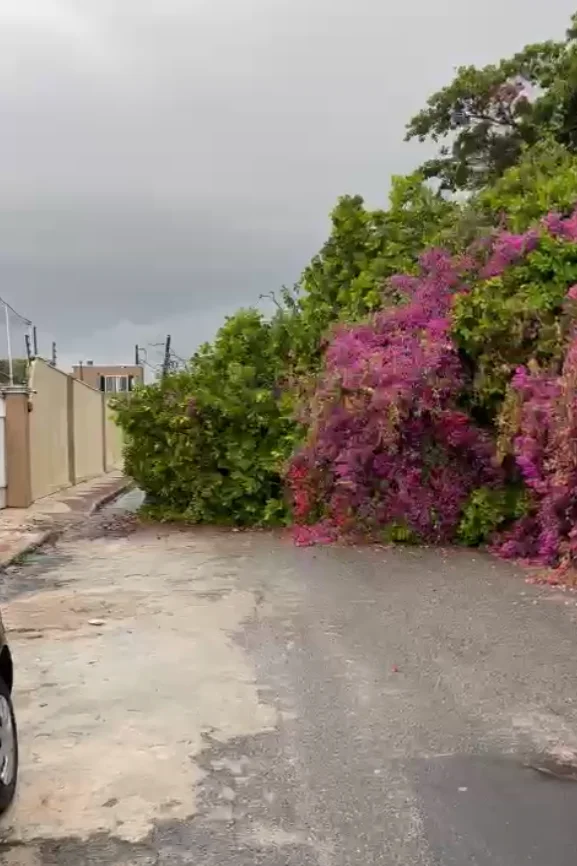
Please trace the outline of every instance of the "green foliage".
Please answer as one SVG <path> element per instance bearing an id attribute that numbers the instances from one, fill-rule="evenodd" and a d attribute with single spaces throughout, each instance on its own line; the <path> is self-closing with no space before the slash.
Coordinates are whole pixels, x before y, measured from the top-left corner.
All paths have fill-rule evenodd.
<path id="1" fill-rule="evenodd" d="M 503 219 L 512 231 L 522 232 L 549 212 L 556 211 L 562 213 L 571 212 L 577 203 L 577 156 L 571 153 L 552 139 L 545 139 L 531 148 L 524 149 L 518 163 L 506 171 L 497 181 L 480 192 L 473 204 L 479 223 L 492 224 Z"/>
<path id="2" fill-rule="evenodd" d="M 26 385 L 28 381 L 29 369 L 29 361 L 25 358 L 12 358 L 12 375 L 13 383 L 17 385 Z M 8 384 L 10 380 L 10 364 L 8 358 L 0 358 L 0 382 L 4 385 Z"/>
<path id="3" fill-rule="evenodd" d="M 295 368 L 301 374 L 317 368 L 331 324 L 341 321 L 357 321 L 381 307 L 387 279 L 397 273 L 412 273 L 415 269 L 419 255 L 427 245 L 435 242 L 452 223 L 459 209 L 457 205 L 434 192 L 418 173 L 404 177 L 393 177 L 388 210 L 367 210 L 360 196 L 343 196 L 331 214 L 331 234 L 321 250 L 304 271 L 292 307 L 291 342 Z"/>
<path id="4" fill-rule="evenodd" d="M 520 264 L 506 268 L 500 276 L 479 280 L 468 293 L 459 294 L 454 300 L 452 333 L 473 369 L 473 400 L 493 417 L 503 401 L 512 374 L 517 366 L 533 362 L 544 368 L 558 368 L 567 342 L 570 320 L 562 316 L 564 300 L 569 287 L 577 281 L 577 245 L 543 233 L 536 247 Z"/>
<path id="5" fill-rule="evenodd" d="M 458 532 L 458 541 L 468 546 L 476 546 L 488 542 L 493 534 L 505 525 L 526 515 L 529 509 L 529 500 L 527 492 L 521 487 L 513 485 L 507 488 L 493 489 L 484 486 L 473 490 L 464 509 Z"/>
<path id="6" fill-rule="evenodd" d="M 343 196 L 331 214 L 331 234 L 321 250 L 313 259 L 304 271 L 298 287 L 298 311 L 296 323 L 295 367 L 299 373 L 314 369 L 319 362 L 328 328 L 342 316 L 344 306 L 348 305 L 353 283 L 365 295 L 367 308 L 378 304 L 378 287 L 372 279 L 370 269 L 378 255 L 382 243 L 380 234 L 384 220 L 384 211 L 367 211 L 361 196 Z"/>
<path id="7" fill-rule="evenodd" d="M 493 182 L 461 201 L 459 205 L 453 203 L 451 217 L 440 224 L 436 237 L 431 240 L 457 254 L 482 238 L 489 238 L 496 229 L 505 227 L 514 232 L 522 232 L 552 211 L 564 214 L 572 212 L 577 202 L 577 157 L 550 137 L 541 140 L 533 146 L 522 146 L 518 161 Z"/>
<path id="8" fill-rule="evenodd" d="M 382 540 L 385 544 L 399 543 L 400 544 L 418 544 L 419 538 L 416 532 L 404 522 L 392 522 L 384 527 L 381 534 Z"/>
<path id="9" fill-rule="evenodd" d="M 227 319 L 213 343 L 204 345 L 193 358 L 187 371 L 170 375 L 161 383 L 139 389 L 129 397 L 116 402 L 119 421 L 125 435 L 126 470 L 148 495 L 154 516 L 176 517 L 194 523 L 207 522 L 219 524 L 262 525 L 283 522 L 286 513 L 280 471 L 294 444 L 297 428 L 276 386 L 279 360 L 274 351 L 270 325 L 255 311 L 247 310 Z"/>
<path id="10" fill-rule="evenodd" d="M 558 42 L 550 41 L 529 45 L 512 57 L 479 69 L 473 66 L 460 67 L 452 83 L 430 96 L 426 107 L 408 122 L 406 138 L 430 139 L 434 141 L 445 140 L 437 156 L 423 165 L 424 176 L 439 178 L 445 189 L 478 189 L 492 182 L 518 161 L 524 145 L 532 145 L 548 135 L 572 151 L 577 147 L 577 75 L 576 20 L 574 16 L 566 40 Z"/>

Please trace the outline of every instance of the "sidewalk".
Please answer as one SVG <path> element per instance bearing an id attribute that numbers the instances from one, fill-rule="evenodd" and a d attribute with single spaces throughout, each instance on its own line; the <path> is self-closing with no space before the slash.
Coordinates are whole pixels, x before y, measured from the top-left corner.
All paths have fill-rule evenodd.
<path id="1" fill-rule="evenodd" d="M 119 471 L 114 471 L 36 501 L 29 509 L 15 509 L 11 508 L 0 510 L 0 568 L 7 566 L 15 559 L 49 541 L 54 539 L 70 525 L 95 512 L 130 486 L 131 482 Z"/>

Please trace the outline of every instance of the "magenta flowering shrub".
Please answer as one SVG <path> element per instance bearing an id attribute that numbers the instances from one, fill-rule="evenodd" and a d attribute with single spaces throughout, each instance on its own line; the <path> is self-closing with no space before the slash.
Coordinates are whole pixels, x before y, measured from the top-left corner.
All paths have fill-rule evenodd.
<path id="1" fill-rule="evenodd" d="M 466 357 L 472 372 L 471 400 L 486 422 L 493 422 L 499 414 L 507 390 L 516 369 L 532 360 L 544 369 L 559 373 L 571 330 L 571 317 L 567 315 L 567 289 L 573 283 L 577 283 L 577 214 L 566 218 L 551 213 L 541 221 L 540 225 L 521 234 L 512 234 L 503 230 L 490 240 L 488 250 L 480 253 L 477 277 L 471 281 L 470 291 L 457 297 L 452 310 L 452 334 Z"/>
<path id="2" fill-rule="evenodd" d="M 569 346 L 561 374 L 557 376 L 524 368 L 518 369 L 512 382 L 512 389 L 518 396 L 520 407 L 517 418 L 518 430 L 513 442 L 516 463 L 531 494 L 532 507 L 529 515 L 518 522 L 509 534 L 496 545 L 496 551 L 506 558 L 521 558 L 547 566 L 574 566 L 577 559 L 577 333 Z"/>
<path id="3" fill-rule="evenodd" d="M 464 505 L 473 488 L 495 485 L 501 480 L 490 436 L 476 427 L 456 403 L 463 384 L 463 371 L 451 333 L 450 311 L 453 294 L 464 289 L 472 262 L 432 249 L 422 257 L 420 275 L 395 278 L 395 288 L 407 295 L 407 304 L 375 314 L 367 324 L 340 328 L 327 350 L 324 372 L 311 408 L 311 428 L 307 445 L 294 457 L 287 474 L 299 542 L 330 541 L 338 534 L 358 530 L 372 534 L 395 527 L 424 542 L 444 542 L 454 538 Z"/>
<path id="4" fill-rule="evenodd" d="M 419 275 L 393 277 L 392 287 L 407 303 L 380 311 L 365 323 L 336 330 L 326 352 L 324 369 L 309 409 L 309 439 L 293 458 L 287 476 L 299 543 L 329 542 L 340 535 L 359 531 L 366 535 L 437 543 L 477 537 L 477 526 L 496 526 L 523 513 L 497 548 L 501 554 L 555 564 L 577 549 L 577 463 L 572 442 L 577 441 L 575 391 L 577 384 L 577 339 L 572 342 L 561 371 L 577 295 L 577 212 L 567 218 L 553 213 L 523 235 L 501 231 L 456 258 L 436 248 L 422 255 Z M 514 462 L 503 469 L 496 457 L 497 420 L 508 388 L 516 395 L 517 414 L 511 448 Z M 464 406 L 485 407 L 485 427 L 476 424 Z M 518 501 L 519 476 L 529 490 Z M 503 485 L 511 483 L 512 507 Z M 521 512 L 514 502 L 523 501 Z"/>

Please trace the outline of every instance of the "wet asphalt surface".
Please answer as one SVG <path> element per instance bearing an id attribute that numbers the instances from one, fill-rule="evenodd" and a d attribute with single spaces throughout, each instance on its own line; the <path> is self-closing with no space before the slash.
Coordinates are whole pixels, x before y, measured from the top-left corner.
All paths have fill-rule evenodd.
<path id="1" fill-rule="evenodd" d="M 577 861 L 577 786 L 572 764 L 577 744 L 577 594 L 526 585 L 522 572 L 479 554 L 461 551 L 335 547 L 299 550 L 279 534 L 139 528 L 123 509 L 138 504 L 135 493 L 1 578 L 0 598 L 12 634 L 23 757 L 20 798 L 0 830 L 0 862 L 9 866 L 47 866 L 86 863 L 101 866 L 249 866 L 363 866 L 397 864 L 405 866 L 573 866 Z"/>

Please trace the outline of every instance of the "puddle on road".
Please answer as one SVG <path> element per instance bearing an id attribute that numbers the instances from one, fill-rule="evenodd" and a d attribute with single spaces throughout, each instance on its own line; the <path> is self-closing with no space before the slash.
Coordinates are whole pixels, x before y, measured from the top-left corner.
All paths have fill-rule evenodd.
<path id="1" fill-rule="evenodd" d="M 135 513 L 143 505 L 145 496 L 143 491 L 138 488 L 134 488 L 122 494 L 119 498 L 115 500 L 109 505 L 103 509 L 102 514 L 121 511 Z"/>

